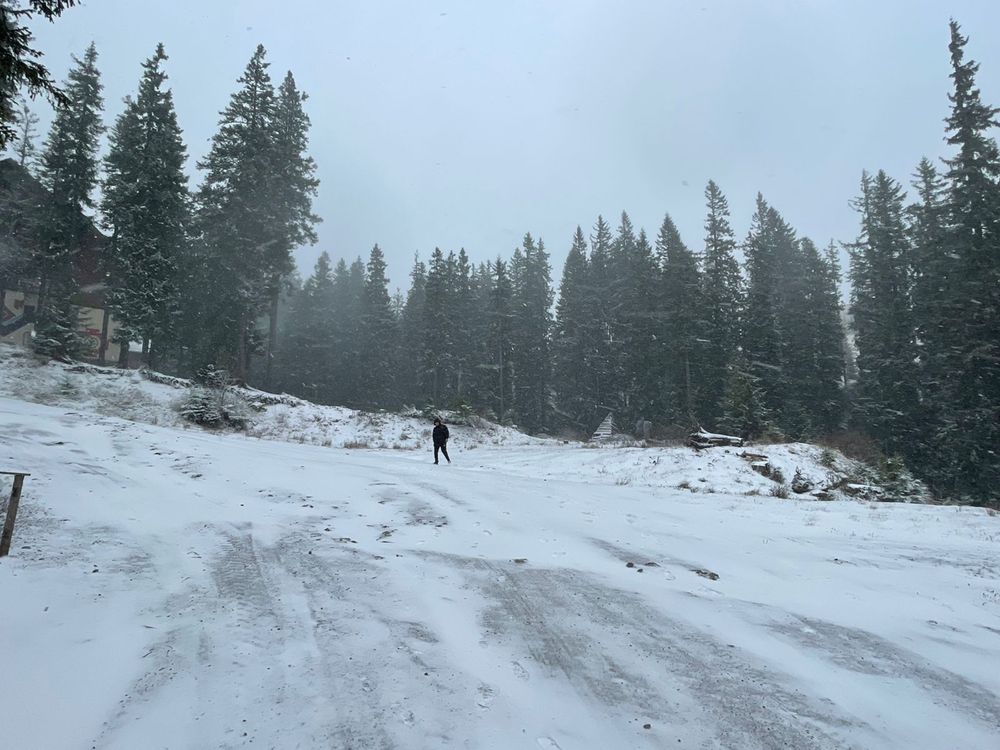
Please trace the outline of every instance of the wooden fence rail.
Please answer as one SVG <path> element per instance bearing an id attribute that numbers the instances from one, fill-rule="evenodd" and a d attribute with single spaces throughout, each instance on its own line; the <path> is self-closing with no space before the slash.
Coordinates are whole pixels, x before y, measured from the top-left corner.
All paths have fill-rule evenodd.
<path id="1" fill-rule="evenodd" d="M 30 474 L 26 472 L 20 472 L 0 471 L 0 475 L 10 475 L 14 477 L 12 491 L 9 499 L 5 521 L 0 539 L 0 557 L 8 556 L 9 552 L 24 480 Z"/>

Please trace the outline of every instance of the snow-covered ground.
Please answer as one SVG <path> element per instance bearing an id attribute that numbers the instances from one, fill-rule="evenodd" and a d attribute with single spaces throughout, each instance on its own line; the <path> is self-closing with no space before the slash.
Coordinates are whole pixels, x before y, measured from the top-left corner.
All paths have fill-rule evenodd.
<path id="1" fill-rule="evenodd" d="M 22 398 L 0 397 L 0 467 L 29 470 L 11 557 L 0 560 L 0 738 L 11 748 L 543 748 L 1000 748 L 1000 518 L 981 509 L 773 498 L 735 451 L 694 452 L 574 447 L 532 440 L 501 448 L 482 438 L 454 445 L 452 466 L 432 466 L 427 450 L 346 449 L 181 428 L 168 408 L 154 425 L 149 404 L 161 403 L 157 384 L 69 372 L 53 407 L 39 403 L 0 366 L 0 390 Z M 809 446 L 776 446 L 766 452 L 783 473 L 820 471 Z M 110 384 L 105 397 L 79 396 L 82 378 Z M 136 391 L 143 422 L 122 420 Z"/>
<path id="2" fill-rule="evenodd" d="M 59 405 L 152 424 L 195 429 L 180 416 L 178 406 L 188 394 L 187 381 L 159 376 L 155 383 L 138 371 L 88 365 L 69 365 L 56 362 L 41 365 L 26 349 L 0 343 L 0 395 L 50 405 Z M 259 438 L 333 447 L 415 450 L 426 446 L 431 441 L 432 419 L 388 413 L 369 413 L 341 407 L 320 405 L 290 396 L 279 397 L 249 389 L 233 389 L 237 393 L 257 406 L 247 433 Z M 459 448 L 483 445 L 529 445 L 543 442 L 515 430 L 480 420 L 474 420 L 475 426 L 451 425 L 452 441 Z"/>

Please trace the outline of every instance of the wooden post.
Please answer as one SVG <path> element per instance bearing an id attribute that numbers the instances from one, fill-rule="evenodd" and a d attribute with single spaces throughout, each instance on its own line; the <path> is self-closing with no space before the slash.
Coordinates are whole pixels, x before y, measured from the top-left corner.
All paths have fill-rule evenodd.
<path id="1" fill-rule="evenodd" d="M 0 536 L 0 557 L 8 556 L 10 549 L 16 517 L 23 485 L 24 478 L 31 475 L 23 472 L 0 472 L 0 474 L 13 475 L 14 477 L 13 489 L 8 504 L 5 522 L 3 527 L 2 536 Z"/>

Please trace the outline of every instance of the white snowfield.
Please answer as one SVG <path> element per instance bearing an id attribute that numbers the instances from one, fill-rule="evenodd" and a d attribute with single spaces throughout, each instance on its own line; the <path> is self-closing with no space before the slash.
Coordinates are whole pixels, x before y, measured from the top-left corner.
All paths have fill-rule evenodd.
<path id="1" fill-rule="evenodd" d="M 904 748 L 997 750 L 1000 739 L 1000 518 L 980 509 L 780 499 L 752 492 L 757 475 L 731 454 L 631 449 L 586 449 L 542 442 L 513 447 L 454 445 L 452 465 L 432 466 L 429 450 L 345 450 L 127 421 L 90 410 L 0 398 L 0 468 L 29 470 L 11 556 L 0 561 L 0 746 L 30 749 L 336 748 L 340 749 L 511 748 Z M 781 455 L 811 471 L 804 446 L 785 446 Z"/>

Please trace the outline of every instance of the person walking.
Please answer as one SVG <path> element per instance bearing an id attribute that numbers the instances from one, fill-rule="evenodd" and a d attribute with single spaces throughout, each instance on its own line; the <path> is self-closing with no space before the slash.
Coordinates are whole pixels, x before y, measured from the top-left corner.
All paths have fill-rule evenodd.
<path id="1" fill-rule="evenodd" d="M 439 464 L 439 450 L 450 464 L 450 459 L 447 449 L 447 442 L 449 438 L 449 431 L 447 427 L 440 418 L 435 418 L 433 432 L 434 460 L 434 464 Z"/>

